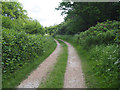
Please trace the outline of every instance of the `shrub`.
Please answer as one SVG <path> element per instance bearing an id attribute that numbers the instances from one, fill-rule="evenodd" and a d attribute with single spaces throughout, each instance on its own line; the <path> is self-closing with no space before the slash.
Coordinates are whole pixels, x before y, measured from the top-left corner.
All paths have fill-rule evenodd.
<path id="1" fill-rule="evenodd" d="M 114 44 L 115 45 L 106 45 L 108 46 L 102 45 L 97 46 L 99 45 L 97 45 L 93 48 L 91 48 L 88 54 L 90 57 L 89 56 L 90 61 L 87 62 L 93 62 L 91 66 L 92 66 L 92 69 L 96 76 L 102 78 L 100 77 L 104 78 L 100 81 L 102 81 L 102 83 L 107 83 L 101 87 L 109 87 L 113 88 L 114 86 L 114 88 L 119 86 L 118 79 L 119 75 L 118 71 L 119 73 L 120 66 L 120 62 L 119 62 L 120 60 L 118 51 L 119 49 L 118 50 L 118 45 Z"/>
<path id="2" fill-rule="evenodd" d="M 113 21 L 105 21 L 107 22 L 99 23 L 95 26 L 94 27 L 90 27 L 87 31 L 83 32 L 81 32 L 79 36 L 78 43 L 79 41 L 81 45 L 84 45 L 84 47 L 95 45 L 103 44 L 107 44 L 114 43 L 119 41 L 118 36 L 119 38 L 118 31 L 118 26 L 120 23 L 120 22 L 116 21 L 111 22 Z M 83 39 L 85 40 L 82 40 Z"/>
<path id="3" fill-rule="evenodd" d="M 8 76 L 10 75 L 8 74 L 14 73 L 21 68 L 28 63 L 33 62 L 33 60 L 39 56 L 40 56 L 51 46 L 49 45 L 53 45 L 53 39 L 49 37 L 46 36 L 46 37 L 39 35 L 41 34 L 35 35 L 26 34 L 24 31 L 18 32 L 14 30 L 10 29 L 3 28 L 2 33 L 3 37 L 2 42 L 2 48 L 3 52 L 2 57 L 3 73 L 3 76 L 7 75 Z"/>

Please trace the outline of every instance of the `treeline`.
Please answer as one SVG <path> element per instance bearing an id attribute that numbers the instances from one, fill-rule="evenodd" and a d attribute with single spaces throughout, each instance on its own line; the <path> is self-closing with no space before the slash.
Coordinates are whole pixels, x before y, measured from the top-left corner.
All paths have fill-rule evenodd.
<path id="1" fill-rule="evenodd" d="M 56 29 L 53 29 L 53 33 L 56 34 L 62 34 L 60 35 L 66 34 L 71 35 L 85 31 L 89 28 L 89 27 L 94 26 L 99 22 L 103 22 L 108 20 L 112 21 L 114 20 L 119 21 L 120 19 L 120 11 L 119 7 L 120 9 L 120 4 L 117 2 L 106 2 L 108 3 L 104 2 L 61 2 L 57 9 L 57 10 L 61 10 L 63 15 L 65 15 L 67 16 L 63 19 L 66 20 L 62 23 L 56 26 Z"/>
<path id="2" fill-rule="evenodd" d="M 46 54 L 44 58 L 43 59 L 54 50 L 56 46 L 55 42 L 52 37 L 46 36 L 45 35 L 45 29 L 37 20 L 33 20 L 33 19 L 27 16 L 27 11 L 23 9 L 22 5 L 18 2 L 2 2 L 2 64 L 3 80 L 3 87 L 13 87 L 20 83 L 24 76 L 28 74 L 26 72 L 30 72 L 30 70 L 25 72 L 26 73 L 24 75 L 21 70 L 20 74 L 21 72 L 23 76 L 21 77 L 19 77 L 20 75 L 16 76 L 15 77 L 15 73 L 18 73 L 18 71 L 20 71 L 22 67 L 29 65 L 30 66 L 37 67 L 37 65 L 33 66 L 34 65 L 36 61 L 35 60 L 36 58 L 41 57 L 45 54 Z M 20 78 L 16 80 L 16 82 L 10 78 L 16 78 L 18 77 Z M 38 64 L 38 66 L 41 61 L 39 60 Z M 13 74 L 14 76 L 14 77 L 12 76 Z M 50 48 L 52 49 L 47 49 Z M 32 65 L 29 64 L 31 63 Z M 14 86 L 13 84 L 14 81 Z M 11 81 L 8 81 L 9 80 Z"/>

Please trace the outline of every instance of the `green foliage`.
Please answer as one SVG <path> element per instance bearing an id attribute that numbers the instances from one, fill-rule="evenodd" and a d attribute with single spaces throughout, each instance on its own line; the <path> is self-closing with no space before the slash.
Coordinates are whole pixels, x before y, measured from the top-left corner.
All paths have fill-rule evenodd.
<path id="1" fill-rule="evenodd" d="M 37 20 L 26 20 L 26 22 L 23 27 L 23 29 L 24 29 L 26 33 L 33 34 L 39 34 L 37 33 L 44 35 L 44 31 L 45 32 L 43 28 Z"/>
<path id="2" fill-rule="evenodd" d="M 29 58 L 31 59 L 29 61 L 31 62 L 29 62 L 25 61 L 25 65 L 22 60 L 24 59 L 20 58 L 22 59 L 20 60 L 22 64 L 23 62 L 23 66 L 21 66 L 18 70 L 17 67 L 15 71 L 14 69 L 14 73 L 3 73 L 2 78 L 3 78 L 2 83 L 2 87 L 5 88 L 17 88 L 18 85 L 25 79 L 29 76 L 31 72 L 37 68 L 49 55 L 55 50 L 56 46 L 56 44 L 52 37 L 41 37 L 44 38 L 45 38 L 44 43 L 45 46 L 44 47 L 42 46 L 39 47 L 43 47 L 44 52 L 43 50 L 42 55 L 39 55 L 34 58 Z M 25 56 L 23 55 L 24 57 L 28 57 L 25 55 Z M 15 65 L 18 63 L 13 64 Z M 30 56 L 32 57 L 34 55 Z M 30 48 L 32 47 L 27 47 Z M 13 67 L 8 67 L 11 68 Z M 43 39 L 42 40 L 43 43 Z M 34 51 L 33 53 L 35 53 Z"/>
<path id="3" fill-rule="evenodd" d="M 39 34 L 44 35 L 45 33 L 45 31 L 42 25 L 36 20 L 34 20 L 30 18 L 27 16 L 27 12 L 23 9 L 22 5 L 18 2 L 2 2 L 2 7 L 3 5 L 2 12 L 2 25 L 4 28 L 13 29 L 17 31 L 25 31 L 26 33 L 33 34 Z"/>
<path id="4" fill-rule="evenodd" d="M 9 75 L 7 74 L 14 73 L 18 70 L 20 70 L 20 68 L 28 63 L 30 63 L 33 59 L 39 57 L 37 56 L 42 56 L 43 52 L 45 52 L 49 44 L 50 46 L 53 41 L 51 41 L 49 37 L 44 37 L 40 35 L 30 35 L 25 33 L 24 31 L 18 32 L 14 30 L 3 28 L 2 32 L 3 38 L 2 42 L 3 50 L 2 58 L 3 72 L 3 76 L 7 75 L 7 76 L 3 78 L 5 78 Z"/>
<path id="5" fill-rule="evenodd" d="M 23 19 L 22 18 L 18 18 L 13 20 L 12 29 L 16 30 L 17 31 L 23 31 L 23 27 L 25 23 Z"/>
<path id="6" fill-rule="evenodd" d="M 92 64 L 93 66 L 91 67 L 93 70 L 95 74 L 95 76 L 99 77 L 100 76 L 103 78 L 101 82 L 102 83 L 104 87 L 111 87 L 109 88 L 115 87 L 113 88 L 117 87 L 118 89 L 119 83 L 118 79 L 119 73 L 118 74 L 120 67 L 120 62 L 119 62 L 120 60 L 118 50 L 119 50 L 118 45 L 114 44 L 115 45 L 109 45 L 107 46 L 103 45 L 97 46 L 91 49 L 89 53 L 90 57 L 89 57 L 92 62 L 93 62 Z M 103 84 L 104 83 L 105 81 L 106 85 Z M 93 64 L 94 62 L 94 66 Z"/>
<path id="7" fill-rule="evenodd" d="M 55 35 L 58 29 L 59 25 L 53 25 L 55 26 L 45 27 L 45 32 L 50 35 Z"/>
<path id="8" fill-rule="evenodd" d="M 73 0 L 73 3 L 69 2 L 61 2 L 57 9 L 57 10 L 61 10 L 63 11 L 62 14 L 66 14 L 65 20 L 64 25 L 62 24 L 60 29 L 58 30 L 58 34 L 62 34 L 61 35 L 65 34 L 72 35 L 86 30 L 90 27 L 95 25 L 98 22 L 102 22 L 108 20 L 117 20 L 117 22 L 120 18 L 118 17 L 120 14 L 120 9 L 119 11 L 120 4 L 116 2 L 117 3 L 110 3 L 112 2 L 107 3 L 101 2 L 103 3 L 99 2 L 100 3 L 96 2 L 92 2 L 94 3 L 88 2 L 82 2 L 84 3 L 78 2 L 74 2 Z"/>
<path id="9" fill-rule="evenodd" d="M 120 42 L 116 40 L 120 38 L 115 38 L 119 36 L 118 32 L 120 31 L 118 28 L 118 27 L 120 24 L 120 22 L 116 21 L 112 22 L 113 21 L 107 21 L 105 22 L 99 23 L 95 26 L 90 28 L 84 32 L 82 32 L 73 36 L 69 35 L 55 36 L 58 38 L 62 38 L 60 39 L 66 40 L 71 43 L 75 46 L 80 56 L 82 56 L 83 60 L 82 58 L 83 69 L 85 74 L 86 81 L 86 85 L 87 83 L 88 87 L 95 88 L 119 88 L 120 83 L 119 79 L 120 61 L 120 57 L 119 52 L 120 54 L 120 48 L 119 46 Z"/>
<path id="10" fill-rule="evenodd" d="M 23 10 L 23 9 L 22 5 L 18 2 L 2 2 L 2 15 L 5 16 L 9 17 L 11 19 L 16 19 L 20 17 L 25 18 L 27 17 L 26 12 L 26 10 Z"/>
<path id="11" fill-rule="evenodd" d="M 9 28 L 7 29 L 13 28 L 13 21 L 8 17 L 2 16 L 2 27 Z"/>
<path id="12" fill-rule="evenodd" d="M 115 39 L 117 36 L 118 29 L 118 25 L 120 25 L 120 22 L 116 21 L 112 22 L 113 21 L 105 21 L 107 22 L 99 23 L 95 26 L 94 27 L 90 27 L 87 31 L 79 33 L 81 34 L 76 36 L 78 37 L 78 42 L 82 44 L 82 45 L 86 45 L 83 47 L 88 48 L 86 47 L 87 45 L 91 46 L 91 45 L 106 44 L 115 43 L 116 41 L 116 39 Z M 84 40 L 85 41 L 82 40 L 83 38 Z"/>

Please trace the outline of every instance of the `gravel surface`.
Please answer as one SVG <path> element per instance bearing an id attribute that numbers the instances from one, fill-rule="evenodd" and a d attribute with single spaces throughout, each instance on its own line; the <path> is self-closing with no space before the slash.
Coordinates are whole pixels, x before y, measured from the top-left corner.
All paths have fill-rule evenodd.
<path id="1" fill-rule="evenodd" d="M 73 46 L 68 43 L 64 41 L 68 46 L 68 60 L 65 74 L 64 79 L 64 88 L 86 88 L 84 78 L 84 74 L 83 76 L 81 64 L 79 57 L 76 52 Z"/>
<path id="2" fill-rule="evenodd" d="M 57 44 L 57 46 L 54 52 L 45 60 L 39 65 L 37 69 L 32 72 L 28 77 L 28 78 L 21 82 L 21 84 L 17 87 L 20 88 L 38 88 L 38 87 L 42 81 L 47 75 L 48 72 L 49 74 L 49 72 L 54 66 L 57 61 L 58 60 L 56 60 L 61 50 L 61 47 L 59 43 L 57 43 L 59 42 L 55 40 Z"/>

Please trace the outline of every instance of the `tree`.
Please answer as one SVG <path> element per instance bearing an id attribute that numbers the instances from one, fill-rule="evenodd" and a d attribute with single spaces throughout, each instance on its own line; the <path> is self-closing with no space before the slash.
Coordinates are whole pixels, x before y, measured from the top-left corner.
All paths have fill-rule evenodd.
<path id="1" fill-rule="evenodd" d="M 37 20 L 33 20 L 29 19 L 30 20 L 26 20 L 26 22 L 23 27 L 23 29 L 24 29 L 26 33 L 33 34 L 37 34 L 38 33 L 43 35 L 45 32 L 43 27 Z"/>
<path id="2" fill-rule="evenodd" d="M 66 26 L 67 32 L 65 29 L 67 35 L 68 34 L 73 34 L 87 30 L 89 27 L 93 26 L 98 22 L 102 22 L 108 20 L 119 20 L 118 16 L 120 15 L 120 11 L 119 9 L 120 5 L 119 3 L 115 3 L 109 2 L 110 3 L 105 3 L 93 2 L 95 3 L 87 2 L 72 2 L 74 3 L 68 2 L 61 2 L 57 9 L 57 10 L 61 10 L 64 11 L 60 14 L 66 14 L 67 16 L 65 18 L 65 23 L 68 24 L 64 26 Z M 63 27 L 64 25 L 60 26 Z"/>
<path id="3" fill-rule="evenodd" d="M 18 2 L 2 2 L 2 15 L 5 16 L 9 17 L 11 19 L 16 19 L 20 17 L 24 19 L 25 18 L 27 17 L 27 12 L 25 9 L 24 11 L 22 5 Z"/>

